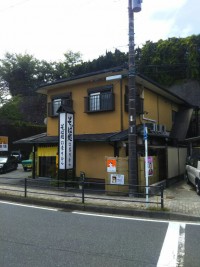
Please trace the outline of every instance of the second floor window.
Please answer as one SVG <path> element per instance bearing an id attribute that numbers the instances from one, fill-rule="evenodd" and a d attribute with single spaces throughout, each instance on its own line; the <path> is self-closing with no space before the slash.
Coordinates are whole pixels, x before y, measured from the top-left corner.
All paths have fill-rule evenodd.
<path id="1" fill-rule="evenodd" d="M 68 94 L 52 97 L 51 103 L 50 101 L 48 104 L 48 115 L 49 117 L 53 117 L 58 116 L 58 110 L 62 105 L 65 108 L 73 110 L 73 104 L 71 96 L 71 93 L 68 93 Z"/>
<path id="2" fill-rule="evenodd" d="M 56 99 L 53 99 L 52 102 L 52 112 L 54 116 L 58 115 L 57 111 L 59 107 L 60 107 L 62 103 L 62 99 L 60 98 Z"/>
<path id="3" fill-rule="evenodd" d="M 90 94 L 89 99 L 89 110 L 92 111 L 99 111 L 100 109 L 100 92 L 96 93 L 94 93 Z"/>
<path id="4" fill-rule="evenodd" d="M 110 111 L 114 110 L 114 101 L 113 86 L 111 85 L 107 86 L 106 86 L 90 89 L 88 91 L 88 95 L 89 96 L 85 97 L 85 112 L 93 112 Z"/>

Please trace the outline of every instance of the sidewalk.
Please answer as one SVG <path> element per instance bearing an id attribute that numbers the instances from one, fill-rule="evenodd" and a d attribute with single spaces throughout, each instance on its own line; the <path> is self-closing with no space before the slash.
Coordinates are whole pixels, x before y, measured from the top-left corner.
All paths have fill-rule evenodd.
<path id="1" fill-rule="evenodd" d="M 54 191 L 50 190 L 48 195 L 41 193 L 47 193 L 47 190 L 29 189 L 27 194 L 27 198 L 24 198 L 24 192 L 12 191 L 12 192 L 2 190 L 8 187 L 13 190 L 17 189 L 11 185 L 0 186 L 0 199 L 4 199 L 41 205 L 57 207 L 61 209 L 80 210 L 84 211 L 108 213 L 152 218 L 169 219 L 175 220 L 196 221 L 200 222 L 200 196 L 196 195 L 195 189 L 184 181 L 181 181 L 164 190 L 164 210 L 161 210 L 160 205 L 154 204 L 149 204 L 137 202 L 126 202 L 127 198 L 128 197 L 112 196 L 116 201 L 103 199 L 104 196 L 98 195 L 98 199 L 91 198 L 86 198 L 84 204 L 81 203 L 81 193 L 64 191 L 54 193 Z M 28 177 L 31 173 L 21 173 L 22 176 L 26 175 Z M 11 172 L 10 175 L 13 177 L 15 173 Z M 90 196 L 88 193 L 86 196 Z M 4 177 L 0 177 L 1 178 L 5 179 Z"/>
<path id="2" fill-rule="evenodd" d="M 200 196 L 196 195 L 195 189 L 192 185 L 188 185 L 185 181 L 182 181 L 164 190 L 164 202 L 165 207 L 169 209 L 169 211 L 174 213 L 183 214 L 190 216 L 195 216 L 199 217 L 199 222 L 200 220 Z"/>

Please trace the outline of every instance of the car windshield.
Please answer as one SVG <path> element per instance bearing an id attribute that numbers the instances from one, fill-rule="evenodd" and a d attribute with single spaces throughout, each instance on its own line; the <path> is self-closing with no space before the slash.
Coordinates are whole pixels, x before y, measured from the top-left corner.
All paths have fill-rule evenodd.
<path id="1" fill-rule="evenodd" d="M 7 161 L 7 157 L 0 157 L 0 163 L 6 163 Z"/>

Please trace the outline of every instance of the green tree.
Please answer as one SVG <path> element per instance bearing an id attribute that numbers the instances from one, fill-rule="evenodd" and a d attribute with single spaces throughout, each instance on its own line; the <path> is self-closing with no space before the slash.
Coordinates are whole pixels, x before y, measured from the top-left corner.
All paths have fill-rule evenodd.
<path id="1" fill-rule="evenodd" d="M 8 101 L 10 97 L 9 88 L 8 84 L 0 78 L 0 88 L 2 88 L 2 90 L 0 90 L 0 107 Z"/>
<path id="2" fill-rule="evenodd" d="M 166 40 L 160 40 L 154 43 L 150 41 L 146 42 L 144 46 L 140 49 L 136 50 L 136 59 L 137 69 L 139 73 L 143 74 L 152 79 L 164 85 L 170 85 L 178 81 L 185 79 L 198 79 L 199 81 L 200 75 L 200 35 L 193 35 L 186 38 L 177 38 L 173 37 Z"/>
<path id="3" fill-rule="evenodd" d="M 22 98 L 19 96 L 15 96 L 10 99 L 6 101 L 8 102 L 4 104 L 0 109 L 0 114 L 1 122 L 5 122 L 6 123 L 11 122 L 16 124 L 22 121 L 22 115 L 20 111 L 20 105 L 22 101 Z"/>

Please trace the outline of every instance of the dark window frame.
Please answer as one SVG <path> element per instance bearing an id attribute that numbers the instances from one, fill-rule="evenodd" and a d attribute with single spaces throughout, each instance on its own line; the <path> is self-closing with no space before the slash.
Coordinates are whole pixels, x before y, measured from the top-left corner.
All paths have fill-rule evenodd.
<path id="1" fill-rule="evenodd" d="M 71 93 L 67 93 L 54 96 L 51 97 L 51 102 L 48 103 L 48 116 L 51 117 L 58 117 L 59 114 L 54 110 L 54 102 L 58 100 L 61 100 L 60 106 L 58 104 L 57 109 L 61 106 L 64 106 L 70 108 L 72 111 L 73 109 L 73 104 L 72 97 L 72 93 L 70 92 Z"/>
<path id="2" fill-rule="evenodd" d="M 84 97 L 85 105 L 85 112 L 88 113 L 105 112 L 110 111 L 114 111 L 115 107 L 115 100 L 113 90 L 113 85 L 106 85 L 100 87 L 90 88 L 87 90 L 88 96 Z"/>

